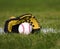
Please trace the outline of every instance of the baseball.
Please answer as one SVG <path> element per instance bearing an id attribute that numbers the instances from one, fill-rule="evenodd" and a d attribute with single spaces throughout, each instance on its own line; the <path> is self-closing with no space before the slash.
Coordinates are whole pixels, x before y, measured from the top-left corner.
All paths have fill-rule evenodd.
<path id="1" fill-rule="evenodd" d="M 27 35 L 31 33 L 32 31 L 32 25 L 31 27 L 30 23 L 25 22 L 21 24 L 20 24 L 18 28 L 19 33 L 22 34 L 26 34 Z"/>

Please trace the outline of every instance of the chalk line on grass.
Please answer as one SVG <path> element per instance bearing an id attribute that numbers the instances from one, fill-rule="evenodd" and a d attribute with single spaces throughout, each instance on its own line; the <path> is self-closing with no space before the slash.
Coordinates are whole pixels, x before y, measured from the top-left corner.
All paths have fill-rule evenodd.
<path id="1" fill-rule="evenodd" d="M 0 27 L 0 34 L 4 34 L 4 32 L 3 28 Z"/>
<path id="2" fill-rule="evenodd" d="M 49 33 L 56 33 L 60 32 L 60 28 L 59 30 L 51 28 L 43 28 L 42 27 L 41 32 L 46 34 Z M 3 28 L 0 27 L 0 34 L 4 34 L 5 33 L 3 29 Z"/>
<path id="3" fill-rule="evenodd" d="M 60 30 L 55 29 L 51 28 L 43 28 L 42 27 L 41 32 L 46 33 L 55 33 L 60 32 Z"/>

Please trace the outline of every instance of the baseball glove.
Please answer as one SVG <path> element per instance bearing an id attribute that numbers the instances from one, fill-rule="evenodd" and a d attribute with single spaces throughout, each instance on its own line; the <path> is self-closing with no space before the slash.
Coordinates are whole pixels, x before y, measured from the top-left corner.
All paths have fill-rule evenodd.
<path id="1" fill-rule="evenodd" d="M 20 16 L 16 17 L 12 16 L 10 19 L 5 22 L 4 31 L 5 32 L 12 32 L 16 33 L 14 32 L 19 33 L 18 30 L 19 25 L 24 22 L 27 22 L 31 24 L 34 32 L 34 30 L 40 30 L 41 27 L 40 26 L 36 18 L 35 19 L 35 15 L 34 17 L 33 15 L 29 13 L 30 14 L 24 14 Z"/>

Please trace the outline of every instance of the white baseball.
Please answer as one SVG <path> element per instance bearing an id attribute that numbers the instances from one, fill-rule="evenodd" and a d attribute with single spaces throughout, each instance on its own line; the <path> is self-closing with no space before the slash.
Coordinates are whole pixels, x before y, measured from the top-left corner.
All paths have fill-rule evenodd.
<path id="1" fill-rule="evenodd" d="M 25 22 L 21 24 L 20 24 L 18 28 L 19 33 L 22 34 L 26 34 L 27 35 L 31 33 L 32 31 L 32 27 L 29 23 Z"/>

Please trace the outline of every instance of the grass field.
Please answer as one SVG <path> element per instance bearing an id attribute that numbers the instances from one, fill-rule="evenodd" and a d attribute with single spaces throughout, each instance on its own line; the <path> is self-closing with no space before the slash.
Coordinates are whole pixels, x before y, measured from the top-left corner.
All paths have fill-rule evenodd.
<path id="1" fill-rule="evenodd" d="M 4 28 L 4 24 L 7 19 L 9 19 L 9 17 L 13 15 L 13 16 L 17 16 L 16 17 L 21 15 L 22 14 L 28 13 L 32 13 L 36 18 L 39 22 L 39 23 L 42 27 L 43 28 L 52 28 L 57 30 L 57 32 L 57 33 L 52 32 L 54 33 L 49 33 L 49 32 L 46 34 L 42 33 L 44 32 L 39 32 L 38 33 L 39 34 L 35 34 L 37 33 L 36 31 L 34 34 L 27 35 L 13 34 L 14 33 L 8 34 L 0 34 L 0 49 L 60 49 L 60 32 L 58 32 L 59 29 L 60 31 L 60 0 L 20 0 L 22 1 L 18 0 L 0 0 L 0 27 Z"/>

